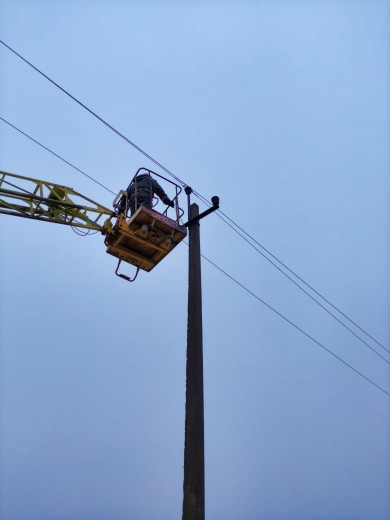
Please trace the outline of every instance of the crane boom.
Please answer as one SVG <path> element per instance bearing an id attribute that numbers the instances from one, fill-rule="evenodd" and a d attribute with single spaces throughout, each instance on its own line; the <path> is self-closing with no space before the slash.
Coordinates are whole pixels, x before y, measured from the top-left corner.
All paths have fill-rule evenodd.
<path id="1" fill-rule="evenodd" d="M 101 218 L 105 215 L 111 217 L 116 215 L 113 211 L 84 196 L 72 188 L 53 183 L 7 172 L 0 171 L 0 213 L 26 218 L 44 221 L 105 232 L 106 228 Z"/>
<path id="2" fill-rule="evenodd" d="M 187 232 L 186 227 L 180 224 L 180 218 L 184 212 L 178 207 L 178 198 L 181 188 L 167 179 L 176 188 L 176 195 L 174 199 L 175 219 L 169 218 L 166 213 L 162 214 L 151 208 L 141 206 L 128 218 L 127 214 L 128 210 L 127 192 L 121 190 L 114 201 L 114 207 L 118 208 L 118 199 L 124 197 L 126 201 L 126 210 L 115 212 L 99 204 L 69 187 L 33 178 L 2 171 L 0 171 L 0 213 L 20 217 L 55 223 L 84 229 L 100 231 L 105 237 L 106 252 L 118 259 L 116 274 L 128 281 L 134 281 L 140 269 L 150 271 L 185 238 Z M 122 261 L 132 264 L 137 270 L 133 278 L 117 272 Z M 157 173 L 141 168 L 137 173 L 142 170 L 157 175 Z"/>

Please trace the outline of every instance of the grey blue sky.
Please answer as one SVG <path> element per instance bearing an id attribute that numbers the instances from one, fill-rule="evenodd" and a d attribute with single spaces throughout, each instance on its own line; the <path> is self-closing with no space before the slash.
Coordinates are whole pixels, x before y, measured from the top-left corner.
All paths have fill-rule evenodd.
<path id="1" fill-rule="evenodd" d="M 219 194 L 222 211 L 390 350 L 389 309 L 389 68 L 390 2 L 378 0 L 225 1 L 63 1 L 16 0 L 0 2 L 0 38 L 207 198 Z M 70 228 L 0 215 L 1 419 L 0 514 L 1 520 L 169 520 L 181 517 L 183 464 L 187 295 L 187 246 L 182 244 L 150 274 L 141 273 L 133 285 L 114 276 L 115 259 L 106 254 L 101 235 L 78 237 Z M 307 338 L 204 260 L 202 265 L 205 383 L 206 515 L 211 520 L 384 520 L 390 518 L 389 397 Z M 138 168 L 155 166 L 2 46 L 0 50 L 0 115 L 117 193 L 125 187 Z M 389 365 L 336 322 L 213 214 L 201 223 L 202 253 L 368 378 L 390 393 Z M 113 196 L 0 121 L 0 169 L 67 185 L 110 208 Z M 390 354 L 354 328 L 364 339 L 390 362 Z"/>

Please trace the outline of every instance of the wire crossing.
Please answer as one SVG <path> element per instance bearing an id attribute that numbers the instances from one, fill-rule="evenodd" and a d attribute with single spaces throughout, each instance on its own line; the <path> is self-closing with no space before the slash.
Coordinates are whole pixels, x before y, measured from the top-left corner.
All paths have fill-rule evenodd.
<path id="1" fill-rule="evenodd" d="M 219 211 L 218 216 L 232 229 L 292 282 L 330 315 L 340 323 L 364 344 L 385 361 L 390 364 L 390 362 L 379 353 L 317 300 L 308 292 L 279 267 L 269 258 L 252 244 L 244 235 L 245 235 L 262 249 L 316 294 L 372 340 L 388 352 L 390 354 L 390 350 L 377 340 L 326 298 L 280 260 L 223 212 Z M 161 169 L 173 178 L 185 188 L 187 184 L 132 141 L 84 104 L 26 59 L 0 39 L 0 43 L 22 60 L 73 100 L 115 133 Z M 207 205 L 211 204 L 199 193 L 193 190 L 194 194 Z"/>

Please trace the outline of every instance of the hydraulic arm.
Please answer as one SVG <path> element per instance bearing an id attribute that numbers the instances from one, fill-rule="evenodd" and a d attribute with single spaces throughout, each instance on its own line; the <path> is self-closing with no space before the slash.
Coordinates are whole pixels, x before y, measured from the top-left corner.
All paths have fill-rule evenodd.
<path id="1" fill-rule="evenodd" d="M 181 188 L 176 184 L 175 210 L 175 218 L 173 219 L 150 208 L 140 206 L 129 219 L 126 211 L 112 211 L 68 187 L 46 181 L 0 171 L 0 213 L 20 217 L 55 223 L 84 229 L 100 231 L 105 237 L 106 252 L 119 259 L 116 274 L 128 281 L 134 281 L 140 269 L 150 271 L 185 238 L 187 232 L 185 227 L 180 224 L 181 211 L 177 201 Z M 136 267 L 137 271 L 133 279 L 117 271 L 122 260 Z M 127 197 L 126 192 L 120 191 L 114 202 L 114 208 L 119 205 L 115 202 L 122 196 Z"/>
<path id="2" fill-rule="evenodd" d="M 102 223 L 102 216 L 112 217 L 116 215 L 113 211 L 99 204 L 68 187 L 32 178 L 0 171 L 0 213 L 21 217 L 56 223 L 75 227 L 101 231 L 105 234 L 112 227 L 108 221 Z"/>

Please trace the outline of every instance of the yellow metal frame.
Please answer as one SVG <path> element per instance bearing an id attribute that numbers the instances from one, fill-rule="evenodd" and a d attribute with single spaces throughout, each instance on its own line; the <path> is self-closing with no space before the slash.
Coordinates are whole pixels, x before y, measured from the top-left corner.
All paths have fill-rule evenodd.
<path id="1" fill-rule="evenodd" d="M 108 253 L 143 270 L 149 272 L 186 237 L 187 231 L 185 227 L 180 225 L 174 220 L 151 209 L 144 207 L 140 207 L 131 218 L 127 220 L 124 214 L 119 215 L 118 219 L 113 228 L 113 232 L 105 237 L 105 242 Z"/>
<path id="2" fill-rule="evenodd" d="M 86 229 L 99 231 L 104 235 L 108 253 L 119 259 L 116 274 L 129 281 L 135 280 L 125 275 L 118 274 L 119 264 L 124 261 L 137 267 L 137 273 L 141 269 L 149 272 L 187 236 L 187 228 L 179 224 L 178 207 L 176 207 L 176 220 L 172 220 L 167 216 L 145 207 L 140 207 L 131 218 L 127 219 L 126 214 L 118 214 L 79 193 L 72 188 L 25 176 L 0 171 L 0 213 Z M 103 221 L 102 216 L 108 217 Z M 111 222 L 114 217 L 115 224 Z"/>
<path id="3" fill-rule="evenodd" d="M 110 231 L 110 222 L 104 223 L 100 222 L 103 216 L 115 216 L 114 212 L 79 193 L 72 188 L 32 178 L 0 171 L 0 213 L 21 217 L 29 218 L 82 228 L 101 231 L 105 233 Z"/>

